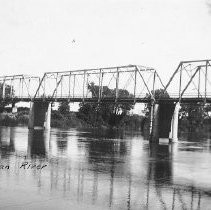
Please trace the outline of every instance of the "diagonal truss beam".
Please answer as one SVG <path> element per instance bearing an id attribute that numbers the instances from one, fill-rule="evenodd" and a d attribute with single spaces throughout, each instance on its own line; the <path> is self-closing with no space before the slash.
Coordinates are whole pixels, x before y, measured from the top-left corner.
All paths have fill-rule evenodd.
<path id="1" fill-rule="evenodd" d="M 143 77 L 139 68 L 136 67 L 138 71 L 138 73 L 139 73 L 141 77 L 143 82 L 144 82 L 145 87 L 146 87 L 148 92 L 154 101 L 154 98 L 155 100 L 154 96 L 151 92 L 147 84 L 146 83 L 146 82 Z"/>
<path id="2" fill-rule="evenodd" d="M 165 92 L 171 83 L 175 76 L 179 70 L 182 64 L 182 62 L 180 62 L 178 66 L 171 77 L 170 78 L 170 79 L 164 89 L 164 93 Z"/>
<path id="3" fill-rule="evenodd" d="M 46 75 L 46 74 L 45 72 L 40 82 L 39 81 L 39 85 L 35 93 L 34 98 L 36 98 L 36 96 L 37 96 L 43 81 L 44 81 L 44 79 Z"/>
<path id="4" fill-rule="evenodd" d="M 63 78 L 63 77 L 62 75 L 59 81 L 58 81 L 52 95 L 51 97 L 52 99 L 57 91 L 58 87 L 61 82 Z"/>
<path id="5" fill-rule="evenodd" d="M 201 66 L 198 66 L 194 73 L 191 77 L 187 84 L 181 93 L 180 98 L 181 101 L 181 97 L 182 97 L 184 93 L 187 89 L 191 83 L 193 79 L 197 73 L 197 71 L 198 73 L 201 68 Z"/>

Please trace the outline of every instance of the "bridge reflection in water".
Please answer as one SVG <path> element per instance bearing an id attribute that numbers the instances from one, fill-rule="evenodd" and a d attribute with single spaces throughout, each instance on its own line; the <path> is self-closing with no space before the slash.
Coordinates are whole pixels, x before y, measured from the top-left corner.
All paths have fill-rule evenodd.
<path id="1" fill-rule="evenodd" d="M 71 130 L 62 130 L 52 129 L 50 133 L 40 130 L 29 131 L 25 128 L 18 127 L 10 128 L 0 127 L 0 145 L 1 165 L 10 165 L 10 170 L 0 169 L 0 180 L 1 188 L 6 194 L 2 196 L 1 207 L 8 207 L 17 206 L 28 209 L 41 207 L 66 209 L 64 208 L 77 209 L 153 209 L 204 209 L 211 204 L 210 198 L 211 194 L 211 183 L 209 177 L 210 173 L 209 164 L 211 160 L 210 146 L 209 141 L 205 139 L 201 139 L 200 147 L 197 142 L 184 141 L 177 144 L 169 144 L 161 143 L 158 145 L 149 145 L 139 133 L 119 133 L 114 131 L 106 132 L 85 130 L 81 131 Z M 20 166 L 25 161 L 35 164 L 48 164 L 43 170 L 33 169 L 23 170 Z"/>

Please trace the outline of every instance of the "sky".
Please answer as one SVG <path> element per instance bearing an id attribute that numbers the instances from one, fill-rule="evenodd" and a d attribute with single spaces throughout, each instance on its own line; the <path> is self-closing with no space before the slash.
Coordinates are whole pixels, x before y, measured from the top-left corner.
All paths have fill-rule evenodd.
<path id="1" fill-rule="evenodd" d="M 19 73 L 24 73 L 36 75 L 41 75 L 45 72 L 97 67 L 104 67 L 120 65 L 136 64 L 154 67 L 163 79 L 165 83 L 181 60 L 203 59 L 211 57 L 211 1 L 207 0 L 74 0 L 0 0 L 0 59 L 1 75 Z"/>
<path id="2" fill-rule="evenodd" d="M 211 0 L 0 0 L 0 75 L 23 74 L 30 74 L 40 76 L 45 72 L 79 69 L 84 68 L 105 67 L 122 65 L 135 64 L 153 67 L 157 70 L 164 83 L 166 83 L 180 61 L 184 60 L 203 59 L 211 59 Z"/>

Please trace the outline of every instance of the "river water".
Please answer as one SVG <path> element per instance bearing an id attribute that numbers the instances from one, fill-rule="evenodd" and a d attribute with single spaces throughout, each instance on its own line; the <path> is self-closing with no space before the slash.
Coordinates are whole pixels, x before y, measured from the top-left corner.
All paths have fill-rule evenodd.
<path id="1" fill-rule="evenodd" d="M 85 210 L 122 209 L 211 209 L 211 142 L 209 131 L 205 137 L 195 138 L 180 138 L 179 144 L 168 144 L 167 139 L 162 139 L 159 145 L 155 146 L 149 145 L 148 141 L 138 132 L 90 130 L 83 130 L 71 129 L 67 130 L 53 129 L 50 132 L 39 130 L 29 132 L 27 127 L 0 127 L 0 153 L 1 157 L 0 170 L 0 209 L 87 209 Z"/>

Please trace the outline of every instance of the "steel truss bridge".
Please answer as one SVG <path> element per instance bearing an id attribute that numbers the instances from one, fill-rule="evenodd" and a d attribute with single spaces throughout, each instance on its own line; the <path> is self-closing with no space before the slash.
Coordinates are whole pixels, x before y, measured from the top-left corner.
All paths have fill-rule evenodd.
<path id="1" fill-rule="evenodd" d="M 57 101 L 82 102 L 125 102 L 144 103 L 152 101 L 163 102 L 185 102 L 189 103 L 196 102 L 211 103 L 211 60 L 195 60 L 191 61 L 181 61 L 166 85 L 164 85 L 157 71 L 153 68 L 137 65 L 133 65 L 113 67 L 106 68 L 88 69 L 44 73 L 42 78 L 36 76 L 24 75 L 20 75 L 0 76 L 0 100 L 14 103 L 22 101 L 46 101 L 53 102 Z M 162 89 L 168 93 L 170 97 L 160 97 L 156 95 L 156 89 Z"/>

